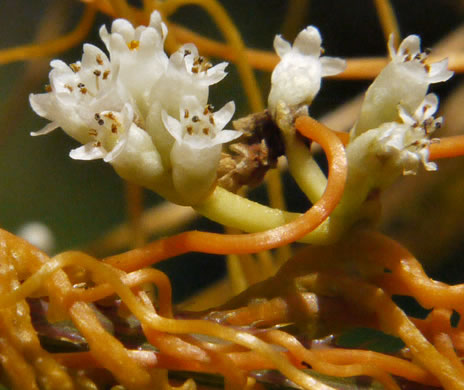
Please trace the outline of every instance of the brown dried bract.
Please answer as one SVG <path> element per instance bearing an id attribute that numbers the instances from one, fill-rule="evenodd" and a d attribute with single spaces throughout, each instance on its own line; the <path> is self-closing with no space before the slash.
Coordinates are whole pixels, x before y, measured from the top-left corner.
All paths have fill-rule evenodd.
<path id="1" fill-rule="evenodd" d="M 278 157 L 285 154 L 284 145 L 279 129 L 272 119 L 267 110 L 262 112 L 253 114 L 237 120 L 232 123 L 235 129 L 244 132 L 238 142 L 229 146 L 229 151 L 222 155 L 218 172 L 218 184 L 229 191 L 235 192 L 243 186 L 253 187 L 260 184 L 268 170 L 276 167 Z"/>

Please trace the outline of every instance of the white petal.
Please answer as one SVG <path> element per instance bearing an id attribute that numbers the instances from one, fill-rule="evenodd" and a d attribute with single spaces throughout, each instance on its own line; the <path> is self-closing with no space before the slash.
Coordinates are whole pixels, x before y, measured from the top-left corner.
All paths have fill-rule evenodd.
<path id="1" fill-rule="evenodd" d="M 64 70 L 69 70 L 69 67 L 64 61 L 60 60 L 55 60 L 57 59 L 50 61 L 50 65 L 53 69 Z"/>
<path id="2" fill-rule="evenodd" d="M 124 19 L 116 19 L 112 24 L 111 30 L 112 34 L 116 33 L 122 35 L 125 41 L 129 42 L 134 39 L 135 35 L 135 31 L 134 28 L 131 23 Z"/>
<path id="3" fill-rule="evenodd" d="M 92 160 L 104 158 L 108 153 L 101 147 L 96 147 L 93 141 L 70 151 L 69 155 L 72 159 L 79 160 Z"/>
<path id="4" fill-rule="evenodd" d="M 101 39 L 104 43 L 108 51 L 110 49 L 109 44 L 110 46 L 110 34 L 107 29 L 105 25 L 102 25 L 100 29 L 99 30 L 99 34 Z"/>
<path id="5" fill-rule="evenodd" d="M 454 75 L 454 72 L 448 70 L 448 59 L 442 59 L 444 60 L 431 64 L 428 73 L 428 82 L 431 83 L 443 82 L 446 81 Z"/>
<path id="6" fill-rule="evenodd" d="M 219 130 L 223 129 L 233 116 L 235 111 L 235 105 L 234 101 L 230 101 L 219 110 L 213 114 L 215 123 L 216 125 Z"/>
<path id="7" fill-rule="evenodd" d="M 99 58 L 103 62 L 103 66 L 108 66 L 109 62 L 108 58 L 102 50 L 95 46 L 91 44 L 84 44 L 83 50 L 83 54 L 81 64 L 82 68 L 86 68 L 93 71 L 99 65 L 96 59 Z"/>
<path id="8" fill-rule="evenodd" d="M 48 118 L 47 117 L 52 112 L 53 108 L 55 102 L 51 93 L 46 93 L 42 94 L 29 94 L 29 100 L 30 104 L 35 113 L 42 117 Z"/>
<path id="9" fill-rule="evenodd" d="M 322 57 L 321 56 L 320 61 L 322 67 L 321 71 L 321 75 L 322 77 L 331 76 L 338 74 L 342 72 L 346 69 L 346 61 L 340 58 L 332 57 Z"/>
<path id="10" fill-rule="evenodd" d="M 166 39 L 167 33 L 168 31 L 166 26 L 162 21 L 161 14 L 157 11 L 153 11 L 150 17 L 150 21 L 149 26 L 155 28 L 160 34 L 163 41 L 164 42 L 165 37 Z"/>
<path id="11" fill-rule="evenodd" d="M 217 83 L 223 79 L 227 74 L 224 69 L 228 66 L 228 62 L 223 62 L 214 66 L 206 71 L 206 76 L 207 85 L 212 85 Z"/>
<path id="12" fill-rule="evenodd" d="M 227 143 L 240 137 L 243 133 L 239 131 L 231 130 L 222 130 L 217 134 L 215 138 L 212 139 L 212 144 L 215 144 L 214 145 Z"/>
<path id="13" fill-rule="evenodd" d="M 170 116 L 163 109 L 162 114 L 162 120 L 164 125 L 166 129 L 171 135 L 173 137 L 179 142 L 182 142 L 183 131 L 181 123 L 176 119 Z"/>
<path id="14" fill-rule="evenodd" d="M 321 37 L 318 29 L 312 26 L 309 26 L 306 28 L 297 35 L 293 44 L 293 49 L 298 50 L 301 54 L 319 57 L 321 48 Z"/>
<path id="15" fill-rule="evenodd" d="M 281 58 L 286 54 L 290 52 L 292 48 L 289 42 L 288 42 L 281 37 L 281 35 L 276 35 L 274 39 L 273 46 L 274 44 L 274 49 L 280 58 Z"/>
<path id="16" fill-rule="evenodd" d="M 420 40 L 419 36 L 415 35 L 410 35 L 404 39 L 401 43 L 398 49 L 398 53 L 397 54 L 401 56 L 407 53 L 413 56 L 418 53 L 420 52 Z"/>
<path id="17" fill-rule="evenodd" d="M 60 126 L 55 122 L 51 122 L 45 126 L 40 130 L 39 131 L 31 132 L 30 133 L 31 136 L 37 136 L 44 135 L 48 134 L 58 128 Z"/>
<path id="18" fill-rule="evenodd" d="M 434 115 L 438 108 L 438 98 L 436 94 L 432 93 L 431 93 L 427 95 L 426 95 L 423 102 L 418 108 L 415 113 L 416 120 L 417 119 L 422 121 L 429 118 Z"/>

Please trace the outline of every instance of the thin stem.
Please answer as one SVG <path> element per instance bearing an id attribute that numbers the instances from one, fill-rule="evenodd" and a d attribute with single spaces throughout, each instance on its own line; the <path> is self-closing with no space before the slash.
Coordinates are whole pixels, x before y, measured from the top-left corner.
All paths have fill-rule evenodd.
<path id="1" fill-rule="evenodd" d="M 441 138 L 438 143 L 432 143 L 429 148 L 430 153 L 429 160 L 434 160 L 444 158 L 450 158 L 464 155 L 464 135 L 459 135 L 457 136 L 453 136 Z"/>
<path id="2" fill-rule="evenodd" d="M 202 36 L 176 24 L 171 24 L 171 30 L 181 42 L 194 42 L 203 54 L 225 59 L 232 62 L 237 62 L 237 57 L 233 50 L 231 50 L 230 46 Z M 347 58 L 347 68 L 341 73 L 330 77 L 334 79 L 351 80 L 369 80 L 374 79 L 389 62 L 388 58 L 382 57 L 366 57 L 362 58 Z M 279 57 L 275 53 L 268 51 L 253 49 L 247 49 L 246 54 L 250 64 L 254 69 L 271 72 L 279 61 Z M 457 52 L 448 53 L 448 68 L 457 73 L 464 73 L 464 54 Z M 443 59 L 443 57 L 437 56 L 430 56 L 428 62 L 432 63 Z"/>
<path id="3" fill-rule="evenodd" d="M 43 43 L 38 44 L 26 45 L 0 51 L 0 65 L 17 61 L 21 61 L 36 58 L 50 56 L 57 53 L 62 52 L 74 46 L 82 41 L 86 37 L 92 26 L 95 18 L 96 10 L 92 5 L 87 5 L 85 9 L 81 20 L 76 28 L 71 32 L 60 38 Z"/>
<path id="4" fill-rule="evenodd" d="M 394 43 L 394 47 L 397 48 L 400 40 L 400 34 L 398 22 L 395 15 L 394 10 L 390 1 L 388 0 L 374 0 L 380 22 L 384 34 L 385 42 L 388 42 L 390 35 L 393 34 Z"/>

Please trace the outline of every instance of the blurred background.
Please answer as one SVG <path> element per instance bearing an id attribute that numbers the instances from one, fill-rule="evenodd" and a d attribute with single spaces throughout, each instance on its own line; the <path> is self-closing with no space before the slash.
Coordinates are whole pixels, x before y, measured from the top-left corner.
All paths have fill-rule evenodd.
<path id="1" fill-rule="evenodd" d="M 47 81 L 50 57 L 0 66 L 0 227 L 15 233 L 29 221 L 39 221 L 50 229 L 55 239 L 54 253 L 75 248 L 86 248 L 116 226 L 127 220 L 126 194 L 124 185 L 112 168 L 101 161 L 84 162 L 71 160 L 67 154 L 77 143 L 58 130 L 45 137 L 30 137 L 29 132 L 38 130 L 48 122 L 33 114 L 28 104 L 28 94 L 42 92 Z M 464 157 L 439 162 L 439 171 L 404 178 L 383 195 L 384 207 L 381 229 L 411 249 L 434 277 L 453 283 L 464 281 Z M 274 34 L 281 33 L 290 41 L 306 25 L 312 24 L 320 28 L 326 55 L 349 58 L 386 55 L 386 46 L 374 3 L 370 0 L 251 0 L 221 0 L 242 33 L 248 47 L 271 50 Z M 77 0 L 0 0 L 0 49 L 52 39 L 71 31 L 79 21 L 83 7 Z M 452 51 L 464 51 L 464 2 L 459 0 L 392 0 L 403 37 L 415 33 L 421 35 L 423 48 L 433 47 L 441 41 L 443 56 Z M 323 118 L 337 130 L 345 130 L 353 123 L 358 106 L 354 103 L 350 112 L 334 111 L 363 92 L 369 84 L 369 80 L 324 80 L 322 89 L 311 108 L 311 114 L 317 118 Z M 216 256 L 193 255 L 161 266 L 172 277 L 175 299 L 180 300 L 226 273 L 224 265 Z M 445 116 L 445 126 L 438 135 L 464 133 L 464 77 L 456 74 L 450 82 L 431 88 L 441 97 L 440 113 Z M 212 89 L 210 100 L 217 108 L 234 99 L 237 106 L 236 118 L 249 114 L 248 104 L 234 66 L 229 65 L 229 77 Z M 172 20 L 206 36 L 221 40 L 221 35 L 206 13 L 198 7 L 188 6 L 176 13 Z M 284 180 L 288 207 L 291 211 L 303 211 L 309 205 L 288 176 Z M 111 19 L 99 13 L 94 26 L 85 41 L 104 47 L 97 34 L 101 24 L 110 25 Z M 188 228 L 219 231 L 221 227 L 208 221 L 186 218 Z M 70 63 L 80 59 L 82 47 L 80 43 L 75 48 L 54 56 Z M 264 99 L 269 91 L 269 74 L 257 72 Z M 157 195 L 145 191 L 144 206 L 148 208 L 161 202 Z M 265 190 L 258 189 L 252 193 L 251 198 L 266 202 Z M 291 18 L 284 17 L 295 4 L 302 10 Z"/>

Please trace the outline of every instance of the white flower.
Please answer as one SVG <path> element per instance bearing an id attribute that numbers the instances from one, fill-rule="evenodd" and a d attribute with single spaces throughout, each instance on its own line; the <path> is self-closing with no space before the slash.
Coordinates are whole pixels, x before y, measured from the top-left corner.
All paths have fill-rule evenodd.
<path id="1" fill-rule="evenodd" d="M 180 120 L 168 115 L 164 110 L 161 114 L 165 127 L 174 138 L 175 143 L 171 150 L 170 156 L 173 172 L 173 180 L 174 186 L 178 192 L 187 195 L 189 203 L 194 203 L 205 196 L 210 190 L 216 178 L 216 173 L 221 154 L 222 144 L 232 141 L 240 136 L 241 132 L 230 130 L 222 130 L 232 117 L 236 107 L 231 101 L 218 111 L 214 113 L 209 105 L 203 106 L 195 96 L 185 96 L 182 100 L 179 113 Z"/>
<path id="2" fill-rule="evenodd" d="M 103 111 L 95 114 L 92 122 L 89 126 L 88 134 L 92 140 L 82 146 L 70 151 L 70 158 L 81 160 L 90 160 L 103 158 L 107 161 L 107 156 L 115 147 L 119 143 L 124 143 L 127 137 L 128 132 L 133 123 L 134 113 L 132 106 L 126 103 L 121 112 L 111 111 Z"/>
<path id="3" fill-rule="evenodd" d="M 388 124 L 388 128 L 383 131 L 378 139 L 379 144 L 378 151 L 379 156 L 396 159 L 398 166 L 402 167 L 403 175 L 416 174 L 421 161 L 426 170 L 433 171 L 437 169 L 436 164 L 428 161 L 429 153 L 428 147 L 432 141 L 429 137 L 442 123 L 442 117 L 435 119 L 433 116 L 438 107 L 438 97 L 434 94 L 429 94 L 412 115 L 400 105 L 399 110 L 399 115 L 403 123 L 402 125 Z"/>
<path id="4" fill-rule="evenodd" d="M 141 26 L 134 28 L 127 20 L 121 19 L 114 20 L 110 34 L 104 25 L 100 30 L 100 36 L 109 51 L 112 64 L 119 67 L 119 78 L 135 99 L 141 111 L 146 111 L 148 104 L 147 100 L 152 88 L 165 71 L 168 63 L 168 59 L 163 49 L 164 42 L 167 34 L 167 29 L 158 12 L 153 12 L 150 19 L 149 27 Z"/>
<path id="5" fill-rule="evenodd" d="M 121 110 L 125 101 L 129 99 L 123 88 L 117 82 L 117 71 L 113 72 L 108 59 L 104 52 L 92 45 L 86 43 L 81 63 L 77 62 L 69 66 L 58 60 L 51 61 L 52 70 L 49 75 L 50 83 L 50 92 L 43 94 L 30 94 L 30 103 L 35 112 L 39 115 L 53 121 L 40 131 L 32 133 L 32 135 L 43 135 L 59 127 L 63 128 L 66 133 L 83 144 L 91 140 L 89 133 L 89 125 L 96 112 L 104 110 Z"/>
<path id="6" fill-rule="evenodd" d="M 272 73 L 271 81 L 272 85 L 268 100 L 268 104 L 272 114 L 274 115 L 277 104 L 281 99 L 286 105 L 293 106 L 297 106 L 305 104 L 310 104 L 315 96 L 319 92 L 322 77 L 338 74 L 343 71 L 346 65 L 345 61 L 339 58 L 325 57 L 320 57 L 321 53 L 321 38 L 319 32 L 315 27 L 309 26 L 298 34 L 292 46 L 279 35 L 275 37 L 274 43 L 274 47 L 281 60 Z"/>
<path id="7" fill-rule="evenodd" d="M 165 165 L 169 166 L 169 152 L 174 142 L 173 137 L 165 130 L 161 116 L 161 112 L 164 110 L 170 115 L 177 118 L 182 101 L 184 96 L 195 96 L 201 105 L 206 105 L 208 100 L 209 86 L 218 83 L 228 74 L 224 71 L 227 65 L 225 62 L 212 66 L 205 58 L 200 56 L 196 47 L 192 44 L 184 45 L 171 55 L 167 69 L 153 89 L 150 98 L 151 106 L 146 119 L 147 131 L 149 131 L 154 141 L 159 147 Z"/>
<path id="8" fill-rule="evenodd" d="M 355 137 L 366 131 L 377 127 L 384 123 L 398 120 L 398 105 L 413 113 L 424 98 L 430 84 L 448 80 L 454 73 L 446 68 L 448 64 L 447 59 L 431 64 L 427 64 L 428 51 L 420 52 L 420 38 L 416 35 L 410 35 L 402 41 L 397 52 L 393 46 L 393 36 L 390 36 L 389 45 L 390 56 L 392 61 L 385 67 L 370 86 L 366 94 L 359 119 L 351 135 Z"/>

